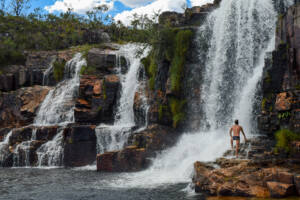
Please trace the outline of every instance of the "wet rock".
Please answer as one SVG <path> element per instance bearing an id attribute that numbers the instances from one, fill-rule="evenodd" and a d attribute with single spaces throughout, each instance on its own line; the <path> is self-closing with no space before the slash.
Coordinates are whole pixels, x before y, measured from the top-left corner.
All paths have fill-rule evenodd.
<path id="1" fill-rule="evenodd" d="M 17 127 L 24 126 L 28 125 L 32 123 L 36 113 L 37 109 L 48 93 L 50 89 L 49 87 L 35 86 L 34 87 L 22 88 L 12 92 L 6 93 L 0 93 L 0 127 Z"/>
<path id="2" fill-rule="evenodd" d="M 116 64 L 116 54 L 114 51 L 106 49 L 106 50 L 96 48 L 92 48 L 94 49 L 89 50 L 87 57 L 87 65 L 93 67 L 101 74 L 111 74 L 115 72 Z"/>
<path id="3" fill-rule="evenodd" d="M 96 76 L 90 75 L 85 75 L 81 77 L 80 83 L 79 96 L 76 103 L 75 114 L 75 121 L 79 123 L 99 124 L 100 123 L 112 123 L 114 119 L 114 111 L 116 104 L 118 93 L 120 89 L 120 82 L 119 78 L 115 75 L 108 75 L 101 79 Z"/>
<path id="4" fill-rule="evenodd" d="M 136 133 L 130 138 L 129 139 L 129 143 L 138 147 L 139 148 L 145 148 L 147 152 L 148 156 L 154 155 L 155 153 L 156 152 L 165 149 L 170 146 L 174 145 L 177 140 L 177 135 L 175 130 L 171 128 L 155 124 L 151 125 L 144 130 L 140 132 Z"/>
<path id="5" fill-rule="evenodd" d="M 52 140 L 57 133 L 58 129 L 58 126 L 54 126 L 50 127 L 33 127 L 33 132 L 35 128 L 36 129 L 36 133 L 34 134 L 36 134 L 35 139 L 41 141 L 47 141 Z"/>
<path id="6" fill-rule="evenodd" d="M 64 153 L 63 160 L 64 166 L 76 167 L 89 165 L 93 163 L 95 161 L 96 157 L 96 139 L 95 130 L 96 126 L 95 126 L 70 125 L 72 126 L 67 128 L 64 131 Z"/>
<path id="7" fill-rule="evenodd" d="M 300 195 L 300 175 L 295 175 L 294 177 L 294 181 L 298 195 Z"/>
<path id="8" fill-rule="evenodd" d="M 277 182 L 267 182 L 267 186 L 270 191 L 271 197 L 277 198 L 281 198 L 293 195 L 295 194 L 295 190 L 294 185 L 290 184 L 286 184 Z"/>
<path id="9" fill-rule="evenodd" d="M 9 146 L 13 146 L 13 145 L 21 143 L 21 142 L 30 140 L 32 135 L 32 127 L 23 127 L 25 128 L 14 129 L 11 136 L 9 140 Z"/>
<path id="10" fill-rule="evenodd" d="M 146 155 L 145 149 L 136 147 L 137 146 L 129 146 L 124 149 L 125 150 L 113 152 L 109 152 L 102 154 L 97 155 L 97 171 L 106 172 L 127 172 L 138 171 L 145 168 L 147 165 L 148 167 L 148 162 L 145 158 L 145 153 Z"/>

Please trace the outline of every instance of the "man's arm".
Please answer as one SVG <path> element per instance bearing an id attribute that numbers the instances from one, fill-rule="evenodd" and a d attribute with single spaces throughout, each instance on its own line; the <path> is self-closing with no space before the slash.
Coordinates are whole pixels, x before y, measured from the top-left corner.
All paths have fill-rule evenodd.
<path id="1" fill-rule="evenodd" d="M 247 142 L 247 139 L 244 132 L 242 127 L 241 126 L 241 131 L 244 137 L 245 142 Z"/>

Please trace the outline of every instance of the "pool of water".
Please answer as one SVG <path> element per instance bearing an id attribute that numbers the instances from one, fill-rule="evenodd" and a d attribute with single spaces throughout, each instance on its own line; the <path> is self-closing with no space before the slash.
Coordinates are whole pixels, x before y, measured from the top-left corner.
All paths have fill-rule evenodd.
<path id="1" fill-rule="evenodd" d="M 190 199 L 195 200 L 204 198 L 198 195 L 192 195 L 185 191 L 187 183 L 173 184 L 147 188 L 143 187 L 139 187 L 135 188 L 131 186 L 126 188 L 126 180 L 124 180 L 125 175 L 120 173 L 115 174 L 109 173 L 99 173 L 94 170 L 70 169 L 48 169 L 26 168 L 18 168 L 6 169 L 2 168 L 0 171 L 0 199 L 3 200 L 121 200 L 125 199 L 142 200 L 146 199 L 147 200 Z M 123 179 L 120 186 L 118 188 L 118 180 Z"/>
<path id="2" fill-rule="evenodd" d="M 212 200 L 263 200 L 261 199 L 257 199 L 238 197 L 205 197 L 200 194 L 196 195 L 186 188 L 189 183 L 163 184 L 153 185 L 149 184 L 139 185 L 133 185 L 130 177 L 136 174 L 124 173 L 99 173 L 95 171 L 94 167 L 89 167 L 87 168 L 74 168 L 76 169 L 54 168 L 43 169 L 35 168 L 0 168 L 0 200 L 128 200 Z M 143 180 L 135 180 L 139 183 L 143 183 Z M 289 200 L 300 199 L 298 198 L 289 198 Z M 127 177 L 129 183 L 127 186 L 126 182 Z M 140 178 L 142 176 L 136 176 Z"/>

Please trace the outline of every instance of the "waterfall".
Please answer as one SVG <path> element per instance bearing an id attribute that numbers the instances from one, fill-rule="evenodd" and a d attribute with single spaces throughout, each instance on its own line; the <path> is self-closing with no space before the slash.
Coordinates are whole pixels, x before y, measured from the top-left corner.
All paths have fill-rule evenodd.
<path id="1" fill-rule="evenodd" d="M 78 53 L 69 61 L 67 63 L 65 67 L 64 76 L 65 80 L 59 83 L 54 89 L 50 90 L 48 94 L 43 102 L 40 107 L 34 122 L 35 126 L 45 126 L 58 125 L 62 125 L 74 122 L 74 107 L 75 105 L 74 100 L 78 92 L 78 88 L 80 83 L 79 73 L 82 66 L 87 64 L 86 63 L 85 59 L 82 59 L 82 54 Z"/>
<path id="2" fill-rule="evenodd" d="M 253 105 L 257 97 L 256 89 L 261 78 L 266 52 L 274 50 L 274 45 L 276 21 L 276 14 L 272 0 L 222 0 L 220 7 L 212 12 L 208 17 L 205 24 L 199 28 L 198 34 L 202 36 L 204 31 L 211 33 L 210 38 L 210 43 L 203 74 L 195 74 L 195 76 L 202 76 L 203 80 L 201 84 L 201 99 L 199 103 L 200 109 L 204 111 L 201 117 L 201 122 L 196 132 L 183 134 L 178 143 L 173 147 L 166 150 L 155 158 L 152 165 L 148 170 L 126 177 L 124 185 L 129 186 L 148 187 L 159 184 L 168 183 L 189 182 L 193 171 L 193 163 L 196 161 L 213 161 L 224 153 L 230 146 L 229 128 L 233 125 L 233 120 L 238 118 L 245 132 L 248 137 L 256 133 L 255 124 L 253 120 Z M 199 49 L 201 56 L 206 49 Z"/>
<path id="3" fill-rule="evenodd" d="M 5 137 L 3 141 L 1 142 L 0 143 L 0 166 L 3 166 L 4 163 L 3 163 L 9 154 L 9 142 L 10 138 L 12 135 L 12 131 L 10 131 Z"/>
<path id="4" fill-rule="evenodd" d="M 74 113 L 75 103 L 74 101 L 78 94 L 78 90 L 80 82 L 80 71 L 82 66 L 86 65 L 86 60 L 82 58 L 82 54 L 77 53 L 71 60 L 67 62 L 65 66 L 64 77 L 64 81 L 60 82 L 55 88 L 50 91 L 41 105 L 38 112 L 34 122 L 36 126 L 42 126 L 61 125 L 62 128 L 58 129 L 58 133 L 52 140 L 47 142 L 37 149 L 38 159 L 38 166 L 62 166 L 63 154 L 63 127 L 70 123 L 74 123 Z"/>
<path id="5" fill-rule="evenodd" d="M 121 74 L 121 63 L 117 61 L 119 70 L 119 75 L 121 82 L 121 91 L 117 109 L 113 125 L 99 125 L 96 130 L 97 140 L 97 145 L 98 153 L 102 153 L 106 151 L 118 150 L 122 148 L 127 141 L 132 129 L 135 125 L 134 116 L 133 106 L 134 102 L 134 96 L 136 91 L 140 84 L 138 80 L 138 75 L 140 67 L 141 67 L 140 58 L 137 57 L 137 50 L 143 46 L 135 44 L 129 44 L 121 46 L 117 53 L 118 60 L 122 56 L 127 59 L 128 70 L 126 74 Z M 141 57 L 145 57 L 150 50 L 146 49 Z"/>
<path id="6" fill-rule="evenodd" d="M 60 130 L 59 130 L 57 135 L 50 141 L 44 144 L 38 149 L 37 148 L 38 162 L 38 166 L 61 166 L 63 161 L 63 143 L 62 145 L 63 139 L 63 128 Z"/>
<path id="7" fill-rule="evenodd" d="M 75 99 L 77 95 L 80 82 L 80 71 L 82 66 L 87 64 L 85 60 L 79 52 L 71 60 L 66 63 L 64 71 L 64 79 L 54 88 L 48 93 L 41 105 L 34 120 L 34 126 L 40 127 L 43 126 L 53 126 L 58 125 L 63 127 L 58 129 L 58 133 L 52 140 L 47 142 L 40 146 L 37 150 L 38 166 L 61 166 L 63 159 L 63 130 L 66 125 L 74 122 L 74 115 Z M 16 146 L 13 152 L 13 166 L 17 167 L 22 166 L 31 166 L 30 162 L 32 154 L 32 142 L 36 140 L 36 136 L 37 128 L 33 128 L 31 139 L 28 141 L 24 141 Z M 53 61 L 44 74 L 44 81 L 46 81 L 53 68 Z M 8 149 L 8 139 L 7 139 L 0 145 L 0 149 Z M 7 138 L 10 138 L 9 134 Z"/>

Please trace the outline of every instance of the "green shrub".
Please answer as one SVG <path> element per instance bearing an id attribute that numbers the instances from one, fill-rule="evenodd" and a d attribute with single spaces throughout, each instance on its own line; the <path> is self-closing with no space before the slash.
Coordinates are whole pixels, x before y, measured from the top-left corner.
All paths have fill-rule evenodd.
<path id="1" fill-rule="evenodd" d="M 276 149 L 277 151 L 282 150 L 286 151 L 287 153 L 291 153 L 292 150 L 291 145 L 293 141 L 295 141 L 300 140 L 300 134 L 295 133 L 287 129 L 284 129 L 280 130 L 275 133 L 275 137 L 277 142 L 276 145 Z"/>
<path id="2" fill-rule="evenodd" d="M 142 59 L 141 60 L 141 61 L 144 66 L 146 73 L 149 78 L 149 86 L 151 90 L 154 90 L 155 88 L 155 83 L 157 71 L 157 65 L 156 61 L 155 52 L 152 50 L 148 56 Z"/>
<path id="3" fill-rule="evenodd" d="M 63 59 L 62 61 L 58 61 L 54 62 L 53 67 L 53 71 L 54 77 L 56 81 L 61 81 L 63 79 L 65 66 L 66 63 Z"/>
<path id="4" fill-rule="evenodd" d="M 103 99 L 106 100 L 107 99 L 106 86 L 105 81 L 104 81 L 102 86 L 103 94 Z"/>
<path id="5" fill-rule="evenodd" d="M 174 92 L 180 92 L 181 88 L 181 83 L 184 73 L 184 67 L 186 56 L 186 54 L 188 51 L 192 36 L 192 31 L 188 30 L 181 30 L 176 34 L 175 43 L 175 50 L 173 58 L 171 64 L 170 72 L 171 84 L 171 90 Z"/>
<path id="6" fill-rule="evenodd" d="M 169 100 L 169 105 L 172 115 L 173 127 L 176 128 L 177 128 L 179 123 L 184 120 L 185 116 L 183 109 L 186 103 L 186 100 L 180 100 L 174 97 Z"/>
<path id="7" fill-rule="evenodd" d="M 261 108 L 263 110 L 265 110 L 267 101 L 267 99 L 265 98 L 262 99 Z"/>
<path id="8" fill-rule="evenodd" d="M 291 115 L 291 113 L 289 112 L 286 112 L 282 113 L 278 113 L 277 117 L 279 117 L 277 118 L 281 120 L 282 119 L 286 119 L 290 117 Z"/>
<path id="9" fill-rule="evenodd" d="M 96 72 L 96 68 L 92 66 L 88 66 L 84 65 L 84 67 L 83 65 L 80 71 L 80 74 L 83 75 L 92 75 Z"/>

